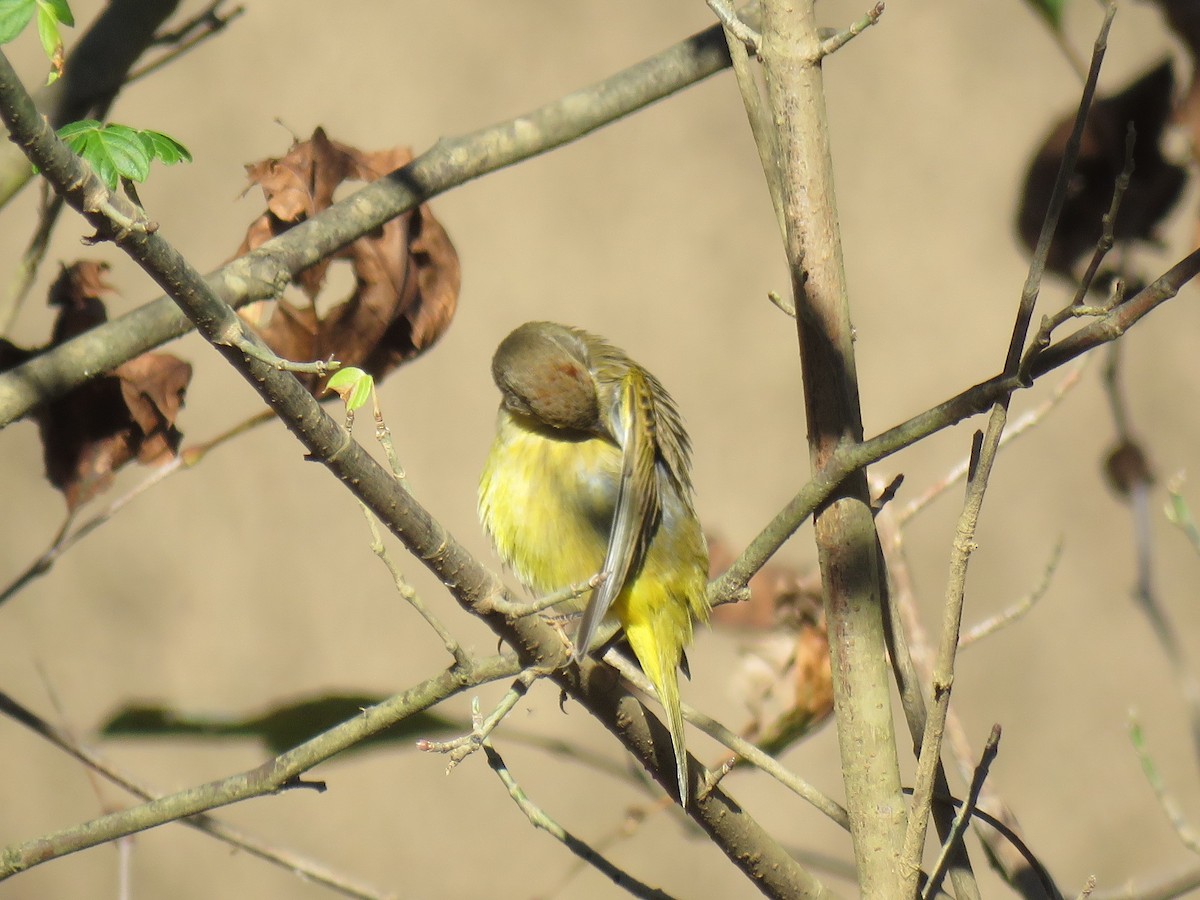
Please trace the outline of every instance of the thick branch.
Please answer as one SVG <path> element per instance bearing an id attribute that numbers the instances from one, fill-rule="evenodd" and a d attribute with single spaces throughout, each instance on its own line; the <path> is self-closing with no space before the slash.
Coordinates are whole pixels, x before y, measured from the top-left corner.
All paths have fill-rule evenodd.
<path id="1" fill-rule="evenodd" d="M 842 259 L 820 63 L 822 48 L 811 1 L 764 0 L 761 56 L 776 134 L 775 147 L 780 168 L 787 250 L 798 329 L 812 469 L 822 470 L 841 445 L 862 441 L 862 426 L 849 309 Z M 861 890 L 865 896 L 894 896 L 906 805 L 901 790 L 876 560 L 876 541 L 865 472 L 849 473 L 816 513 L 814 524 L 822 576 L 834 680 L 835 705 L 846 795 Z"/>

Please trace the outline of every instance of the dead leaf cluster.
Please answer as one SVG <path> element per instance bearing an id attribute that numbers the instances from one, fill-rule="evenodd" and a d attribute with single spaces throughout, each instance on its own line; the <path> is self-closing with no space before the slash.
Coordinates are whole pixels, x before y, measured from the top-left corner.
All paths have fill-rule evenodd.
<path id="1" fill-rule="evenodd" d="M 167 353 L 147 353 L 135 358 L 40 408 L 35 415 L 41 433 L 47 478 L 64 494 L 69 510 L 74 510 L 110 485 L 116 471 L 133 459 L 145 465 L 163 462 L 175 455 L 183 435 L 175 426 L 192 373 L 191 365 Z M 65 267 L 49 291 L 49 304 L 59 308 L 49 345 L 27 350 L 0 338 L 0 371 L 6 370 L 108 320 L 102 296 L 112 290 L 104 280 L 107 264 L 84 260 Z"/>
<path id="2" fill-rule="evenodd" d="M 448 236 L 425 204 L 346 246 L 336 254 L 299 273 L 295 281 L 310 302 L 299 306 L 286 300 L 252 305 L 241 313 L 278 356 L 297 361 L 337 359 L 343 366 L 359 366 L 378 380 L 397 367 L 430 348 L 447 329 L 456 309 L 461 277 L 458 256 Z M 368 153 L 330 139 L 319 127 L 308 141 L 295 143 L 286 155 L 246 166 L 251 183 L 261 187 L 268 207 L 250 226 L 236 255 L 243 255 L 332 205 L 338 188 L 346 182 L 371 182 L 412 161 L 412 152 L 405 147 Z M 351 294 L 322 312 L 321 295 L 331 263 L 348 263 L 355 279 Z M 317 380 L 310 377 L 309 387 L 317 391 Z"/>

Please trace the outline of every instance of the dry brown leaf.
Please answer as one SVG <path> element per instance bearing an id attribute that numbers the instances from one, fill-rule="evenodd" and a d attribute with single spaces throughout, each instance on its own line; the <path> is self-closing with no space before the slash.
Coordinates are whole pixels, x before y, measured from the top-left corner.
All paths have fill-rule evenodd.
<path id="1" fill-rule="evenodd" d="M 449 326 L 456 308 L 461 276 L 457 254 L 445 231 L 424 204 L 420 206 L 300 274 L 296 281 L 313 304 L 302 308 L 283 300 L 273 306 L 268 315 L 262 304 L 243 314 L 277 355 L 303 361 L 335 358 L 344 365 L 359 366 L 378 379 L 431 346 Z M 263 189 L 268 209 L 250 227 L 237 255 L 242 255 L 332 204 L 335 190 L 345 181 L 372 181 L 412 161 L 407 147 L 370 153 L 330 140 L 319 127 L 309 141 L 295 144 L 284 157 L 247 165 L 248 176 Z M 315 306 L 330 264 L 338 260 L 350 263 L 356 283 L 351 295 L 319 316 Z"/>
<path id="2" fill-rule="evenodd" d="M 93 379 L 37 411 L 35 415 L 41 433 L 47 477 L 65 496 L 69 510 L 76 508 L 109 486 L 116 471 L 134 457 L 146 465 L 173 456 L 183 435 L 174 427 L 191 375 L 191 365 L 168 354 L 148 353 L 127 362 L 108 375 Z M 103 262 L 83 261 L 65 267 L 49 292 L 49 304 L 60 307 L 49 346 L 29 351 L 6 343 L 0 350 L 0 371 L 106 321 L 107 315 L 102 296 L 112 290 L 102 278 L 108 267 Z"/>
<path id="3" fill-rule="evenodd" d="M 1096 101 L 1085 125 L 1079 156 L 1047 262 L 1047 270 L 1071 277 L 1074 266 L 1083 258 L 1090 257 L 1102 232 L 1102 218 L 1110 208 L 1116 179 L 1125 165 L 1127 128 L 1131 122 L 1137 132 L 1133 156 L 1135 168 L 1114 225 L 1115 239 L 1156 242 L 1155 229 L 1179 198 L 1187 177 L 1184 169 L 1169 162 L 1162 154 L 1161 140 L 1172 111 L 1174 81 L 1169 59 L 1140 77 L 1119 93 Z M 1027 171 L 1017 223 L 1018 234 L 1031 253 L 1035 246 L 1074 120 L 1073 111 L 1052 128 Z"/>
<path id="4" fill-rule="evenodd" d="M 731 674 L 732 690 L 752 714 L 753 721 L 745 735 L 769 752 L 776 752 L 826 721 L 833 711 L 833 691 L 828 639 L 824 618 L 820 578 L 816 572 L 808 574 L 771 562 L 751 578 L 749 601 L 721 606 L 713 610 L 714 626 L 754 630 L 763 634 L 744 650 L 737 670 Z M 735 559 L 731 548 L 723 539 L 709 536 L 711 574 L 722 572 Z"/>

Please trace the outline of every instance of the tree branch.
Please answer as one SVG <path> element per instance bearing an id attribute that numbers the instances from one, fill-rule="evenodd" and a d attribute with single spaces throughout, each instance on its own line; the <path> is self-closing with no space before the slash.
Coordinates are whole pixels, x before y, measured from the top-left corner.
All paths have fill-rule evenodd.
<path id="1" fill-rule="evenodd" d="M 848 301 L 842 259 L 820 59 L 823 52 L 812 1 L 764 0 L 761 54 L 770 109 L 777 130 L 774 144 L 780 168 L 787 253 L 798 328 L 810 457 L 814 471 L 822 471 L 841 445 L 862 441 L 862 425 Z M 864 896 L 894 896 L 906 805 L 901 790 L 876 557 L 876 539 L 865 472 L 848 473 L 816 512 L 814 520 L 829 632 L 836 716 L 844 782 L 860 886 Z"/>

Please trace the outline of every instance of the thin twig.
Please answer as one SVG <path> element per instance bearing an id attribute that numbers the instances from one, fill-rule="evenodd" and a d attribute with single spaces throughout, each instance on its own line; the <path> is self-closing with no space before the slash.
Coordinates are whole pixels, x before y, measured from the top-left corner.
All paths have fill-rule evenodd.
<path id="1" fill-rule="evenodd" d="M 550 608 L 573 601 L 598 587 L 603 581 L 605 577 L 603 573 L 598 573 L 585 581 L 571 585 L 528 603 L 513 603 L 501 597 L 492 598 L 489 604 L 491 608 L 505 616 L 519 618 L 535 614 Z"/>
<path id="2" fill-rule="evenodd" d="M 71 548 L 95 530 L 110 521 L 131 502 L 170 476 L 193 467 L 213 448 L 275 417 L 274 411 L 268 410 L 254 415 L 207 442 L 184 449 L 168 461 L 154 468 L 148 476 L 124 494 L 112 500 L 105 509 L 74 528 L 75 514 L 69 514 L 50 546 L 4 589 L 0 593 L 0 604 L 6 602 L 39 577 L 48 573 L 59 559 Z"/>
<path id="3" fill-rule="evenodd" d="M 1102 891 L 1096 891 L 1091 894 L 1089 900 L 1129 900 L 1134 897 L 1138 900 L 1173 900 L 1186 896 L 1200 887 L 1200 865 L 1192 863 L 1172 872 L 1125 879 L 1118 887 Z"/>
<path id="4" fill-rule="evenodd" d="M 927 882 L 921 893 L 922 900 L 929 900 L 940 888 L 941 882 L 955 845 L 961 842 L 967 826 L 976 810 L 976 806 L 990 767 L 998 752 L 1001 729 L 998 724 L 993 727 L 985 744 L 981 758 L 971 782 L 968 795 L 956 814 L 950 835 L 943 843 L 939 855 L 930 871 Z"/>
<path id="5" fill-rule="evenodd" d="M 761 35 L 743 21 L 726 0 L 706 0 L 707 4 L 717 17 L 726 32 L 734 37 L 741 46 L 742 50 L 757 57 L 761 47 Z M 734 50 L 731 46 L 731 55 Z"/>
<path id="6" fill-rule="evenodd" d="M 47 184 L 43 183 L 38 225 L 18 265 L 0 313 L 0 335 L 9 333 L 33 284 L 48 247 L 53 229 L 64 206 L 62 198 L 52 192 Z"/>
<path id="7" fill-rule="evenodd" d="M 1186 848 L 1194 854 L 1200 855 L 1200 834 L 1187 820 L 1179 803 L 1168 789 L 1146 744 L 1141 726 L 1135 714 L 1131 709 L 1129 716 L 1129 736 L 1142 767 L 1144 775 L 1154 792 L 1160 806 L 1177 835 Z"/>
<path id="8" fill-rule="evenodd" d="M 758 82 L 750 65 L 744 40 L 737 32 L 727 27 L 725 33 L 736 83 L 741 96 L 772 204 L 781 238 L 786 238 L 786 227 L 784 219 L 781 176 L 776 149 L 776 135 Z M 794 318 L 795 310 L 791 300 L 783 300 L 777 292 L 769 295 L 775 304 Z M 761 36 L 754 33 L 755 42 L 753 52 L 757 54 L 761 44 Z M 710 4 L 720 19 L 721 14 L 714 2 L 720 5 L 720 0 L 710 0 Z"/>
<path id="9" fill-rule="evenodd" d="M 995 615 L 987 618 L 968 629 L 960 636 L 959 647 L 960 651 L 1011 624 L 1029 612 L 1048 590 L 1061 558 L 1064 543 L 1061 537 L 1056 543 L 1039 581 L 1032 591 Z"/>
<path id="10" fill-rule="evenodd" d="M 450 760 L 446 770 L 448 774 L 465 758 L 479 749 L 488 740 L 495 729 L 527 693 L 532 683 L 547 674 L 543 669 L 532 668 L 522 671 L 493 711 L 486 719 L 480 715 L 478 697 L 472 699 L 472 729 L 470 733 L 448 741 L 419 740 L 416 747 L 422 751 L 449 754 Z"/>
<path id="11" fill-rule="evenodd" d="M 371 533 L 370 548 L 385 566 L 391 575 L 397 592 L 424 620 L 436 634 L 457 665 L 462 666 L 469 664 L 470 658 L 461 645 L 441 620 L 424 602 L 389 555 L 378 527 L 376 517 L 368 507 L 360 501 L 360 505 Z"/>
<path id="12" fill-rule="evenodd" d="M 1047 416 L 1081 380 L 1082 373 L 1089 363 L 1089 358 L 1085 357 L 1077 362 L 1054 387 L 1051 395 L 1036 407 L 1014 420 L 1005 431 L 1001 444 L 1002 448 L 1042 422 Z M 908 503 L 896 516 L 898 526 L 902 528 L 914 517 L 940 496 L 966 476 L 969 459 L 964 459 L 921 494 Z"/>
<path id="13" fill-rule="evenodd" d="M 1200 530 L 1191 512 L 1190 507 L 1182 492 L 1184 477 L 1183 472 L 1178 472 L 1167 482 L 1167 489 L 1169 501 L 1165 511 L 1169 522 L 1180 530 L 1196 552 L 1200 555 Z"/>
<path id="14" fill-rule="evenodd" d="M 1123 198 L 1129 187 L 1135 169 L 1134 154 L 1136 142 L 1136 129 L 1131 121 L 1127 129 L 1125 156 L 1123 167 L 1115 181 L 1109 209 L 1101 218 L 1102 229 L 1091 259 L 1078 287 L 1072 302 L 1073 306 L 1082 306 L 1087 294 L 1090 290 L 1103 259 L 1111 250 L 1115 242 L 1115 223 Z"/>
<path id="15" fill-rule="evenodd" d="M 1026 369 L 1022 364 L 1022 355 L 1051 244 L 1066 199 L 1070 181 L 1078 155 L 1087 118 L 1097 86 L 1099 73 L 1107 46 L 1107 39 L 1116 10 L 1115 0 L 1110 0 L 1103 23 L 1095 42 L 1087 79 L 1084 86 L 1071 135 L 1068 139 L 1027 275 L 1003 370 L 1006 375 L 1015 375 Z"/>
<path id="16" fill-rule="evenodd" d="M 879 2 L 860 19 L 853 23 L 847 28 L 823 40 L 821 44 L 821 56 L 827 56 L 835 52 L 864 31 L 878 22 L 884 11 L 884 2 Z"/>
<path id="17" fill-rule="evenodd" d="M 907 635 L 902 623 L 899 592 L 892 589 L 892 579 L 888 564 L 890 560 L 899 557 L 902 563 L 901 533 L 887 514 L 885 506 L 876 513 L 878 567 L 887 574 L 883 580 L 885 624 L 889 655 L 914 753 L 919 758 L 928 723 L 928 711 L 925 697 Z M 965 843 L 952 840 L 954 829 L 954 810 L 945 803 L 936 803 L 931 808 L 932 819 L 943 846 L 949 848 L 949 856 L 946 862 L 957 900 L 979 900 L 981 895 Z M 939 759 L 934 772 L 933 796 L 950 797 L 951 789 L 944 767 Z M 885 539 L 891 544 L 890 553 L 885 552 Z"/>
<path id="18" fill-rule="evenodd" d="M 534 826 L 545 831 L 559 841 L 582 860 L 612 880 L 618 887 L 634 896 L 659 900 L 670 900 L 670 895 L 644 884 L 612 863 L 601 854 L 560 825 L 531 800 L 519 785 L 490 741 L 484 741 L 482 745 L 489 764 L 504 784 L 513 800 Z"/>
<path id="19" fill-rule="evenodd" d="M 1179 692 L 1187 706 L 1194 754 L 1200 762 L 1200 682 L 1195 673 L 1169 613 L 1154 587 L 1153 549 L 1154 545 L 1151 508 L 1152 475 L 1138 441 L 1134 438 L 1129 410 L 1123 396 L 1117 345 L 1113 345 L 1103 370 L 1105 391 L 1117 433 L 1116 453 L 1126 452 L 1136 461 L 1119 475 L 1121 483 L 1116 485 L 1128 501 L 1131 514 L 1136 573 L 1135 602 L 1149 623 L 1155 638 L 1166 657 Z"/>
<path id="20" fill-rule="evenodd" d="M 965 597 L 966 577 L 970 557 L 976 548 L 975 535 L 982 504 L 1007 417 L 1007 404 L 996 403 L 989 420 L 986 435 L 976 431 L 966 495 L 953 543 L 939 646 L 933 669 L 932 686 L 932 702 L 921 746 L 914 783 L 912 806 L 905 835 L 903 860 L 905 879 L 904 896 L 916 889 L 942 744 L 949 707 Z"/>
<path id="21" fill-rule="evenodd" d="M 148 76 L 159 69 L 179 59 L 203 42 L 219 33 L 233 21 L 245 12 L 244 7 L 238 6 L 223 15 L 217 14 L 217 10 L 226 0 L 212 0 L 208 6 L 194 17 L 169 33 L 155 36 L 155 44 L 175 43 L 176 45 L 156 59 L 130 72 L 125 81 L 126 86 Z"/>
<path id="22" fill-rule="evenodd" d="M 844 808 L 810 784 L 786 769 L 775 759 L 715 720 L 684 702 L 681 707 L 685 719 L 808 802 L 834 822 L 844 828 L 849 828 L 849 817 Z M 640 669 L 615 650 L 611 649 L 604 655 L 604 661 L 619 671 L 622 676 L 644 694 L 655 697 L 653 687 Z M 706 769 L 698 796 L 702 798 L 713 789 L 720 780 L 723 772 L 708 773 Z M 689 761 L 695 758 L 689 755 Z"/>
<path id="23" fill-rule="evenodd" d="M 1020 827 L 1015 815 L 991 785 L 985 783 L 980 806 L 990 813 L 984 821 L 995 827 L 982 828 L 977 820 L 974 829 L 993 865 L 1021 897 L 1059 900 L 1060 894 L 1043 870 L 1022 850 L 1023 844 L 1019 836 Z M 917 600 L 903 545 L 903 533 L 890 514 L 889 507 L 876 516 L 891 586 L 889 596 L 898 608 L 899 626 L 906 636 L 908 648 L 925 681 L 931 680 L 932 654 L 927 636 L 917 609 Z M 964 781 L 971 778 L 976 758 L 956 711 L 952 707 L 947 714 L 946 732 L 957 768 Z M 1003 827 L 993 825 L 998 820 Z"/>

